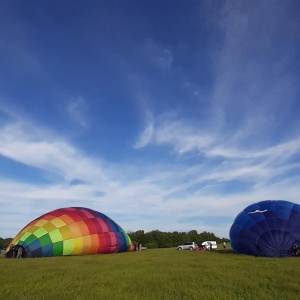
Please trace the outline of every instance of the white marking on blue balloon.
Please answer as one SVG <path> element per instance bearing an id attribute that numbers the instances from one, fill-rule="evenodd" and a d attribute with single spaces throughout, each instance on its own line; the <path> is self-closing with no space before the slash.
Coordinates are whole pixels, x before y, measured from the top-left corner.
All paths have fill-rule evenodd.
<path id="1" fill-rule="evenodd" d="M 266 210 L 268 209 L 264 210 L 257 210 L 253 212 L 248 212 L 248 214 L 261 213 L 268 211 Z"/>

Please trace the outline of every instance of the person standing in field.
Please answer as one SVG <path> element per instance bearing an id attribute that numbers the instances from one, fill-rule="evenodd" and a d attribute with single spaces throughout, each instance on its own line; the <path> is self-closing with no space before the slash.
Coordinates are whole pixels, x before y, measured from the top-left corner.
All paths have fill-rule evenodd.
<path id="1" fill-rule="evenodd" d="M 299 256 L 300 252 L 298 245 L 294 245 L 292 249 L 293 252 L 295 256 Z"/>
<path id="2" fill-rule="evenodd" d="M 17 246 L 16 245 L 12 245 L 12 258 L 16 258 L 17 256 Z"/>
<path id="3" fill-rule="evenodd" d="M 21 246 L 19 246 L 17 252 L 17 258 L 22 258 L 23 254 L 23 247 Z"/>
<path id="4" fill-rule="evenodd" d="M 14 252 L 13 246 L 14 248 L 14 244 L 11 244 L 10 248 L 9 249 L 6 253 L 5 256 L 8 258 L 13 258 L 14 253 L 13 250 Z"/>
<path id="5" fill-rule="evenodd" d="M 223 242 L 223 248 L 226 249 L 226 242 Z"/>

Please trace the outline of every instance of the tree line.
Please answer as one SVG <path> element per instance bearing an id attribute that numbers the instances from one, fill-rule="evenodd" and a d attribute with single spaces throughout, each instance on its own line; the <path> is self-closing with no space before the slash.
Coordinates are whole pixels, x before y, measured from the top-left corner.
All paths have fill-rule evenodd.
<path id="1" fill-rule="evenodd" d="M 148 248 L 148 249 L 159 248 L 168 248 L 175 247 L 185 242 L 195 242 L 199 245 L 205 241 L 215 241 L 218 243 L 229 242 L 229 239 L 216 237 L 214 233 L 203 231 L 205 232 L 199 233 L 195 230 L 192 230 L 188 232 L 176 232 L 178 231 L 170 232 L 162 232 L 158 230 L 151 231 L 146 233 L 142 230 L 139 230 L 135 232 L 128 231 L 127 233 L 131 239 L 135 243 L 139 243 Z"/>
<path id="2" fill-rule="evenodd" d="M 2 249 L 6 249 L 11 241 L 12 241 L 12 238 L 1 238 L 0 236 L 0 250 Z"/>
<path id="3" fill-rule="evenodd" d="M 135 232 L 131 231 L 127 232 L 132 241 L 132 242 L 141 244 L 149 249 L 158 248 L 168 248 L 175 247 L 185 242 L 195 242 L 199 245 L 205 241 L 215 241 L 218 243 L 228 242 L 230 239 L 216 237 L 214 233 L 203 231 L 205 232 L 199 233 L 195 230 L 192 230 L 188 232 L 176 232 L 178 231 L 170 232 L 162 232 L 158 230 L 155 230 L 145 233 L 144 230 L 139 230 Z M 0 238 L 0 249 L 6 249 L 13 238 Z"/>

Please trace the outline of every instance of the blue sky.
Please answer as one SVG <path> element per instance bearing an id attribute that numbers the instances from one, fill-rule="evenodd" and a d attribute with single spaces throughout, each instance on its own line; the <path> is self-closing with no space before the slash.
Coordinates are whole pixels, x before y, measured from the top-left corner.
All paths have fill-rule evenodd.
<path id="1" fill-rule="evenodd" d="M 71 206 L 88 207 L 108 215 L 127 231 L 145 230 L 214 232 L 217 236 L 228 237 L 231 224 L 238 213 L 251 203 L 268 199 L 283 199 L 300 204 L 300 94 L 299 89 L 300 67 L 300 4 L 298 0 L 234 1 L 168 1 L 113 0 L 109 1 L 19 1 L 3 0 L 0 6 L 0 237 L 13 237 L 30 221 L 51 210 Z"/>

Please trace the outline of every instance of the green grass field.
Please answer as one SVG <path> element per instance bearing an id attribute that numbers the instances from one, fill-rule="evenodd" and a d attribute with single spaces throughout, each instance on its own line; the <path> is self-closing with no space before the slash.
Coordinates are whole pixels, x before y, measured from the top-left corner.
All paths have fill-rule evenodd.
<path id="1" fill-rule="evenodd" d="M 17 299 L 117 299 L 178 299 L 182 300 L 189 299 L 281 299 L 300 299 L 300 276 L 299 272 L 300 258 L 287 258 L 275 259 L 255 257 L 235 254 L 230 249 L 201 252 L 191 251 L 178 251 L 173 248 L 107 255 L 80 256 L 27 259 L 0 259 L 1 277 L 1 293 L 0 299 L 12 298 Z"/>

